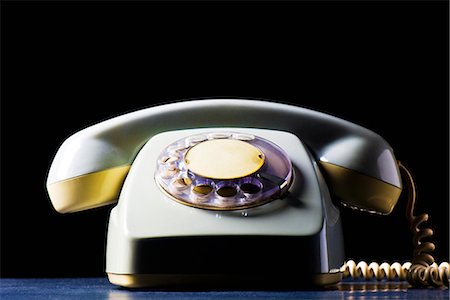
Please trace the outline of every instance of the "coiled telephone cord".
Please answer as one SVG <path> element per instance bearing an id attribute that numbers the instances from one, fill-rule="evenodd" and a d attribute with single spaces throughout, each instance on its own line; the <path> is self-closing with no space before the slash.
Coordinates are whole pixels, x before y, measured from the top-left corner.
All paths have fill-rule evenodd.
<path id="1" fill-rule="evenodd" d="M 431 286 L 436 287 L 449 286 L 449 280 L 450 266 L 448 262 L 443 262 L 438 266 L 432 254 L 436 246 L 431 242 L 423 242 L 422 239 L 433 236 L 433 231 L 429 228 L 419 228 L 420 225 L 428 220 L 429 215 L 424 213 L 417 216 L 414 215 L 414 211 L 416 199 L 416 190 L 414 181 L 410 173 L 406 167 L 399 162 L 400 172 L 406 180 L 408 191 L 408 199 L 406 215 L 410 225 L 410 229 L 413 235 L 413 239 L 414 249 L 412 262 L 407 262 L 401 265 L 397 262 L 392 264 L 384 263 L 380 265 L 374 262 L 368 264 L 364 260 L 356 264 L 353 260 L 346 261 L 341 268 L 344 277 L 359 278 L 361 276 L 367 280 L 375 278 L 379 280 L 383 279 L 394 280 L 397 278 L 401 280 L 406 280 L 414 287 L 427 287 Z"/>

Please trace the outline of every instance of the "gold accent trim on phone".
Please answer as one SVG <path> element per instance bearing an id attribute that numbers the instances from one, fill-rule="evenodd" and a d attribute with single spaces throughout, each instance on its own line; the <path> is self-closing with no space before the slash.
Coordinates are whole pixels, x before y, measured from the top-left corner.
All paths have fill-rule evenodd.
<path id="1" fill-rule="evenodd" d="M 356 171 L 339 166 L 328 162 L 320 161 L 321 167 L 325 170 L 324 175 L 331 186 L 331 192 L 337 196 L 341 200 L 343 204 L 352 208 L 380 214 L 387 214 L 391 213 L 397 202 L 401 193 L 402 189 L 378 179 L 363 174 Z"/>
<path id="2" fill-rule="evenodd" d="M 191 288 L 195 287 L 199 287 L 203 289 L 211 287 L 221 287 L 238 286 L 252 288 L 256 285 L 266 287 L 271 284 L 276 285 L 284 282 L 278 282 L 276 277 L 272 282 L 269 276 L 255 276 L 250 278 L 246 275 L 212 274 L 127 274 L 107 273 L 108 279 L 112 284 L 128 288 L 158 288 L 187 286 Z M 311 276 L 311 280 L 307 282 L 298 281 L 295 285 L 301 286 L 310 283 L 317 286 L 327 286 L 336 284 L 340 282 L 342 278 L 342 272 L 331 272 L 327 273 L 315 274 Z M 295 278 L 290 277 L 291 281 L 295 282 Z M 287 283 L 291 287 L 292 282 Z"/>
<path id="3" fill-rule="evenodd" d="M 75 212 L 88 209 L 102 206 L 113 203 L 117 200 L 124 181 L 130 169 L 131 165 L 125 165 L 79 176 L 53 183 L 48 185 L 47 188 L 49 195 L 55 210 L 61 213 Z"/>

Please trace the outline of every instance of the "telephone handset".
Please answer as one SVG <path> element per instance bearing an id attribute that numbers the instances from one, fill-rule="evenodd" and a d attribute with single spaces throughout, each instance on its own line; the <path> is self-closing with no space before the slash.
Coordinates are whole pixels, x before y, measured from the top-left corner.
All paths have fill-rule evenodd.
<path id="1" fill-rule="evenodd" d="M 380 136 L 362 127 L 332 116 L 299 107 L 263 101 L 235 99 L 216 99 L 174 103 L 141 110 L 110 119 L 75 133 L 62 144 L 51 165 L 47 181 L 47 189 L 54 208 L 61 213 L 74 212 L 118 202 L 111 212 L 107 242 L 106 271 L 111 282 L 122 286 L 139 287 L 231 281 L 235 283 L 257 283 L 279 279 L 288 284 L 300 279 L 322 285 L 339 282 L 343 274 L 392 272 L 384 269 L 376 272 L 377 265 L 343 263 L 342 237 L 339 212 L 332 202 L 331 197 L 352 208 L 380 214 L 390 214 L 403 190 L 399 167 L 391 148 Z M 434 282 L 448 284 L 448 263 L 431 272 L 422 269 L 409 281 Z M 300 263 L 285 255 L 286 248 L 309 259 Z M 235 262 L 249 256 L 246 271 L 235 268 Z M 267 253 L 262 250 L 273 243 L 279 245 Z M 398 274 L 407 272 L 410 266 L 406 265 Z"/>

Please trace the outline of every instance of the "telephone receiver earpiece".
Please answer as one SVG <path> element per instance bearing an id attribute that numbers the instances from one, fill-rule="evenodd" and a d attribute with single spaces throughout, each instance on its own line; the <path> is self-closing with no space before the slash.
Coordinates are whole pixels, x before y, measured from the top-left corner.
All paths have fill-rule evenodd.
<path id="1" fill-rule="evenodd" d="M 47 180 L 47 188 L 54 207 L 60 213 L 74 212 L 113 203 L 117 200 L 122 186 L 132 163 L 142 146 L 155 135 L 167 131 L 194 128 L 225 127 L 260 128 L 278 130 L 292 133 L 298 137 L 306 144 L 321 167 L 333 194 L 349 207 L 382 214 L 389 214 L 396 204 L 402 189 L 398 166 L 392 149 L 383 138 L 371 131 L 355 124 L 326 114 L 295 106 L 265 101 L 234 99 L 215 99 L 181 102 L 153 107 L 130 113 L 105 121 L 80 131 L 71 136 L 61 145 L 51 165 Z"/>

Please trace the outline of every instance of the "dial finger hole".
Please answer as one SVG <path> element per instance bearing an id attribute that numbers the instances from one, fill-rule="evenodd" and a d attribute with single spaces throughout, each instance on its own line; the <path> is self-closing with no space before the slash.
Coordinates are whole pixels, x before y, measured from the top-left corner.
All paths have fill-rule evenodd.
<path id="1" fill-rule="evenodd" d="M 263 187 L 262 183 L 258 180 L 253 178 L 248 178 L 250 179 L 246 179 L 241 182 L 240 187 L 241 190 L 244 194 L 253 195 L 258 193 L 261 192 L 261 191 Z"/>
<path id="2" fill-rule="evenodd" d="M 238 140 L 245 141 L 250 141 L 255 139 L 255 136 L 250 134 L 236 133 L 237 134 L 233 134 L 233 138 Z"/>
<path id="3" fill-rule="evenodd" d="M 174 156 L 164 156 L 159 160 L 160 164 L 161 164 L 167 167 L 167 166 L 171 166 L 176 165 L 177 160 L 178 162 L 178 157 Z"/>
<path id="4" fill-rule="evenodd" d="M 230 197 L 234 197 L 237 193 L 237 186 L 233 184 L 224 183 L 220 183 L 219 182 L 218 187 L 216 192 L 219 196 L 227 198 Z"/>
<path id="5" fill-rule="evenodd" d="M 191 199 L 193 202 L 200 203 L 204 203 L 209 201 L 212 190 L 213 192 L 213 188 L 211 185 L 205 184 L 198 184 L 200 185 L 193 186 L 192 189 Z"/>
<path id="6" fill-rule="evenodd" d="M 211 139 L 222 139 L 229 138 L 231 135 L 231 133 L 222 132 L 218 132 L 216 133 L 212 133 L 207 136 Z"/>
<path id="7" fill-rule="evenodd" d="M 241 189 L 244 193 L 249 194 L 255 194 L 261 191 L 261 187 L 252 183 L 246 183 L 242 185 L 241 184 Z"/>
<path id="8" fill-rule="evenodd" d="M 197 185 L 192 188 L 193 192 L 199 196 L 206 196 L 212 192 L 213 188 L 211 185 L 205 184 L 199 184 L 201 185 Z"/>
<path id="9" fill-rule="evenodd" d="M 192 182 L 192 181 L 190 178 L 186 177 L 177 177 L 179 178 L 174 178 L 171 182 L 171 186 L 178 190 L 183 190 L 190 186 Z"/>
<path id="10" fill-rule="evenodd" d="M 175 176 L 176 176 L 179 171 L 180 170 L 176 168 L 174 169 L 163 170 L 160 172 L 160 176 L 165 179 L 171 178 Z"/>
<path id="11" fill-rule="evenodd" d="M 222 182 L 224 181 L 217 183 L 216 194 L 217 196 L 215 200 L 216 204 L 220 207 L 232 207 L 236 205 L 237 201 L 236 196 L 238 192 L 238 188 L 237 185 L 231 182 Z"/>
<path id="12" fill-rule="evenodd" d="M 198 136 L 194 136 L 187 138 L 185 142 L 187 147 L 189 147 L 195 145 L 208 139 L 209 138 L 205 135 L 196 135 Z"/>

